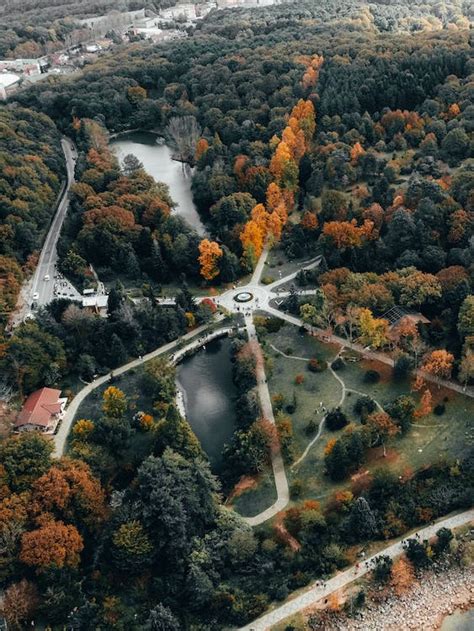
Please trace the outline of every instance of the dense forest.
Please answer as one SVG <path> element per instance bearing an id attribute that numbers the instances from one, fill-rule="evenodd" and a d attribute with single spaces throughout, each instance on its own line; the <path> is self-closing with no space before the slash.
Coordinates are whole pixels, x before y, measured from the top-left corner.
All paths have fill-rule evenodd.
<path id="1" fill-rule="evenodd" d="M 144 300 L 133 305 L 118 282 L 109 294 L 108 317 L 104 320 L 63 299 L 54 301 L 2 342 L 0 362 L 7 379 L 23 394 L 43 385 L 65 384 L 78 377 L 87 380 L 184 333 L 190 327 L 209 320 L 212 309 L 193 300 L 188 284 L 223 285 L 252 270 L 265 242 L 274 243 L 290 260 L 322 254 L 325 262 L 315 274 L 298 276 L 297 283 L 319 289 L 312 302 L 292 292 L 285 306 L 308 323 L 397 354 L 396 371 L 405 374 L 416 367 L 469 384 L 474 378 L 473 230 L 474 226 L 474 123 L 472 46 L 467 25 L 470 3 L 378 2 L 370 4 L 330 0 L 210 14 L 187 39 L 167 46 L 135 45 L 113 52 L 74 78 L 49 80 L 17 94 L 1 113 L 6 139 L 2 155 L 2 255 L 8 264 L 3 311 L 9 311 L 32 252 L 38 248 L 63 171 L 58 129 L 74 138 L 79 152 L 70 210 L 59 244 L 60 268 L 81 289 L 91 281 L 89 262 L 109 281 L 118 276 L 141 288 Z M 296 551 L 271 527 L 253 530 L 221 501 L 242 474 L 258 472 L 271 453 L 271 431 L 259 417 L 255 390 L 255 359 L 244 340 L 235 339 L 232 349 L 238 428 L 226 451 L 221 481 L 214 476 L 193 433 L 175 409 L 175 369 L 162 358 L 134 376 L 142 397 L 138 403 L 114 382 L 94 402 L 94 413 L 74 424 L 67 458 L 52 461 L 49 444 L 36 434 L 10 438 L 0 443 L 0 542 L 5 554 L 0 564 L 0 579 L 5 587 L 4 613 L 13 629 L 35 616 L 81 629 L 219 629 L 245 624 L 293 591 L 350 563 L 354 545 L 402 535 L 406 530 L 473 503 L 473 455 L 449 463 L 446 459 L 401 477 L 383 469 L 325 500 L 294 502 L 284 517 L 285 528 L 302 546 Z M 170 211 L 174 205 L 165 186 L 148 177 L 137 160 L 129 156 L 119 165 L 108 147 L 108 132 L 132 128 L 159 129 L 171 139 L 178 120 L 199 131 L 187 160 L 194 165 L 193 197 L 210 233 L 204 240 Z M 366 423 L 334 440 L 324 459 L 328 478 L 341 483 L 363 461 L 373 432 L 407 432 L 415 411 L 408 397 L 397 397 L 378 424 L 368 401 L 357 403 Z M 426 323 L 390 331 L 384 313 L 395 305 L 423 314 Z M 179 284 L 176 307 L 160 307 L 154 299 L 162 284 Z M 347 423 L 336 410 L 328 421 L 332 432 Z"/>
<path id="2" fill-rule="evenodd" d="M 11 109 L 1 108 L 0 113 L 0 210 L 1 215 L 0 236 L 0 324 L 4 326 L 10 312 L 15 305 L 20 286 L 26 274 L 34 268 L 35 262 L 34 255 L 40 248 L 54 210 L 61 183 L 65 173 L 64 158 L 60 143 L 60 133 L 50 119 L 46 116 L 28 109 L 19 108 Z"/>

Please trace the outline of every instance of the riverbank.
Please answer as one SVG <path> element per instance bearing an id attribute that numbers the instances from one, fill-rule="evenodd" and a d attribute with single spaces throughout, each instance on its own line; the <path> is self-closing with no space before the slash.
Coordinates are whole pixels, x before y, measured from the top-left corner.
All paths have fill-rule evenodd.
<path id="1" fill-rule="evenodd" d="M 327 628 L 339 631 L 381 631 L 413 631 L 422 629 L 424 631 L 438 631 L 441 627 L 446 616 L 452 615 L 457 610 L 466 610 L 474 607 L 474 566 L 464 568 L 453 566 L 438 574 L 432 573 L 423 575 L 421 579 L 403 596 L 394 600 L 381 604 L 368 603 L 360 613 L 357 619 L 345 619 L 342 625 L 338 624 Z"/>

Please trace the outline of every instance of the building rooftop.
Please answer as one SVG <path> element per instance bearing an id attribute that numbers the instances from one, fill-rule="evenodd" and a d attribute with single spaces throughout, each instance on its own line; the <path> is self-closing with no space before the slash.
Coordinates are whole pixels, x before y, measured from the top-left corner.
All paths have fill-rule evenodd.
<path id="1" fill-rule="evenodd" d="M 18 82 L 19 82 L 20 78 L 18 75 L 11 73 L 0 73 L 0 87 L 7 88 L 13 85 Z"/>
<path id="2" fill-rule="evenodd" d="M 82 303 L 83 307 L 92 307 L 103 308 L 107 307 L 108 301 L 108 295 L 96 295 L 92 296 L 84 296 L 82 299 Z"/>
<path id="3" fill-rule="evenodd" d="M 23 407 L 16 420 L 15 427 L 19 427 L 24 425 L 31 424 L 46 427 L 50 424 L 52 416 L 58 414 L 61 410 L 61 404 L 60 400 L 61 391 L 56 389 L 48 388 L 43 388 L 35 392 L 30 395 L 25 402 Z"/>
<path id="4" fill-rule="evenodd" d="M 427 325 L 430 321 L 424 316 L 421 313 L 410 311 L 400 306 L 396 305 L 391 308 L 382 315 L 382 318 L 388 320 L 391 327 L 395 326 L 405 319 L 409 319 L 415 322 L 421 322 Z"/>

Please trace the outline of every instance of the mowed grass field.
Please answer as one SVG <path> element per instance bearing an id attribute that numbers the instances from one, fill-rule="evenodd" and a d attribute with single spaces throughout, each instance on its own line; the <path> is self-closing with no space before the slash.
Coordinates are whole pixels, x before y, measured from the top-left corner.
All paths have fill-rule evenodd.
<path id="1" fill-rule="evenodd" d="M 284 395 L 283 414 L 291 418 L 293 428 L 293 466 L 289 463 L 286 467 L 289 484 L 300 480 L 303 489 L 301 499 L 316 499 L 323 501 L 336 490 L 350 486 L 351 480 L 335 483 L 324 475 L 324 449 L 329 439 L 338 437 L 343 430 L 332 432 L 324 428 L 320 437 L 310 448 L 299 464 L 294 465 L 299 460 L 316 433 L 307 434 L 307 426 L 312 419 L 317 427 L 323 416 L 320 403 L 328 410 L 340 404 L 343 388 L 339 381 L 329 369 L 321 373 L 313 373 L 308 370 L 307 361 L 283 356 L 282 354 L 305 358 L 313 357 L 331 362 L 337 355 L 339 347 L 322 343 L 291 325 L 285 325 L 276 333 L 267 333 L 260 337 L 267 359 L 267 375 L 271 396 Z M 383 457 L 382 447 L 370 450 L 366 461 L 356 476 L 387 467 L 398 475 L 403 475 L 444 458 L 452 460 L 463 456 L 474 441 L 474 400 L 455 392 L 432 385 L 433 405 L 444 403 L 446 412 L 438 417 L 433 413 L 416 421 L 406 435 L 394 438 L 387 445 L 387 456 Z M 411 395 L 418 403 L 420 394 L 410 391 L 410 383 L 406 380 L 398 382 L 392 380 L 391 368 L 381 363 L 367 360 L 353 353 L 345 354 L 357 361 L 346 361 L 344 367 L 336 373 L 348 388 L 341 407 L 355 427 L 361 423 L 353 410 L 355 402 L 362 395 L 349 390 L 355 390 L 376 400 L 384 407 L 400 395 Z M 251 506 L 263 510 L 271 504 L 257 501 L 266 499 L 258 486 L 241 495 L 236 508 Z M 368 370 L 376 370 L 382 376 L 377 384 L 367 383 L 363 377 Z M 286 406 L 296 400 L 296 410 L 289 414 Z M 303 382 L 298 385 L 295 381 L 297 375 L 303 375 Z"/>

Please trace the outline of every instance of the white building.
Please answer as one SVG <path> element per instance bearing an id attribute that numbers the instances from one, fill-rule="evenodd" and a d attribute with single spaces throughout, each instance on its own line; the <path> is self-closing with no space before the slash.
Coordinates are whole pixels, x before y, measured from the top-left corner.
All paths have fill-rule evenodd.
<path id="1" fill-rule="evenodd" d="M 189 3 L 181 3 L 160 11 L 160 17 L 165 20 L 177 20 L 181 19 L 192 20 L 196 20 L 197 16 L 196 11 L 196 5 Z"/>
<path id="2" fill-rule="evenodd" d="M 0 100 L 5 100 L 16 90 L 18 86 L 20 81 L 20 77 L 12 73 L 0 73 Z"/>
<path id="3" fill-rule="evenodd" d="M 92 313 L 100 315 L 102 317 L 106 317 L 107 315 L 108 295 L 102 294 L 98 294 L 94 295 L 87 295 L 82 297 L 82 307 L 92 312 Z"/>

